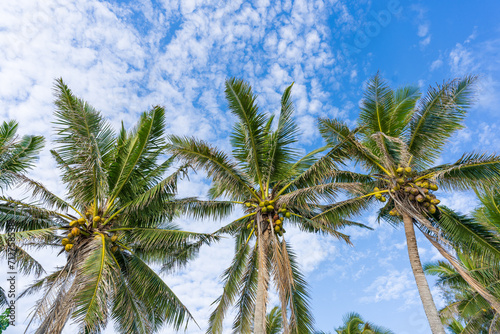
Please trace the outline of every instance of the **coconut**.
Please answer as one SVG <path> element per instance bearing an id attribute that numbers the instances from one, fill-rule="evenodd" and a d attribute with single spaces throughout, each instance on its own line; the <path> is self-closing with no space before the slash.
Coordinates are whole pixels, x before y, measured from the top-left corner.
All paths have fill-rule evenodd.
<path id="1" fill-rule="evenodd" d="M 78 236 L 81 232 L 79 228 L 75 227 L 71 230 L 71 232 L 74 236 Z"/>
<path id="2" fill-rule="evenodd" d="M 274 208 L 272 205 L 267 205 L 267 210 L 271 211 L 275 209 Z"/>
<path id="3" fill-rule="evenodd" d="M 412 188 L 410 192 L 411 192 L 412 195 L 417 195 L 419 192 L 420 191 L 416 188 Z"/>
<path id="4" fill-rule="evenodd" d="M 247 225 L 247 229 L 251 229 L 253 225 L 254 224 L 250 223 Z"/>
<path id="5" fill-rule="evenodd" d="M 267 200 L 265 202 L 264 200 L 264 205 L 267 206 L 271 203 Z"/>
<path id="6" fill-rule="evenodd" d="M 79 218 L 78 221 L 79 224 L 84 224 L 86 221 L 86 219 L 84 218 Z"/>
<path id="7" fill-rule="evenodd" d="M 425 188 L 424 188 L 421 190 L 425 193 L 423 194 L 428 194 L 429 193 L 429 189 Z"/>
<path id="8" fill-rule="evenodd" d="M 263 207 L 261 211 L 264 213 L 268 213 L 266 212 L 268 211 L 266 207 Z"/>
<path id="9" fill-rule="evenodd" d="M 286 212 L 285 216 L 286 218 L 290 218 L 291 217 L 291 213 L 290 212 Z"/>
<path id="10" fill-rule="evenodd" d="M 378 193 L 374 195 L 376 196 L 375 197 L 380 200 L 380 198 L 383 196 L 379 193 Z"/>
<path id="11" fill-rule="evenodd" d="M 428 202 L 424 202 L 423 205 L 425 207 L 430 207 L 431 204 Z"/>
<path id="12" fill-rule="evenodd" d="M 259 205 L 260 207 L 264 207 L 265 206 L 264 202 L 260 202 Z"/>
<path id="13" fill-rule="evenodd" d="M 72 227 L 78 224 L 78 220 L 74 220 L 70 222 L 69 225 L 70 226 Z"/>
<path id="14" fill-rule="evenodd" d="M 395 191 L 399 191 L 401 188 L 399 184 L 395 184 L 397 185 L 392 189 Z"/>
<path id="15" fill-rule="evenodd" d="M 438 199 L 432 199 L 431 202 L 432 204 L 436 205 L 440 203 L 441 201 Z"/>
<path id="16" fill-rule="evenodd" d="M 428 183 L 430 182 L 424 181 L 421 186 L 421 187 L 425 188 L 429 188 L 430 184 Z"/>
<path id="17" fill-rule="evenodd" d="M 282 228 L 278 225 L 277 224 L 274 228 L 275 232 L 279 232 L 281 229 Z"/>
<path id="18" fill-rule="evenodd" d="M 431 201 L 432 199 L 430 195 L 426 195 L 425 197 L 427 201 Z"/>
<path id="19" fill-rule="evenodd" d="M 422 182 L 418 181 L 414 184 L 418 187 L 421 187 L 422 186 Z"/>
<path id="20" fill-rule="evenodd" d="M 434 205 L 430 205 L 428 208 L 429 213 L 434 214 L 436 211 L 436 207 Z"/>
<path id="21" fill-rule="evenodd" d="M 94 216 L 93 221 L 97 223 L 99 223 L 101 221 L 101 217 L 99 216 Z"/>
<path id="22" fill-rule="evenodd" d="M 408 197 L 410 201 L 414 201 L 415 200 L 415 196 L 413 195 L 409 195 L 409 197 Z"/>
<path id="23" fill-rule="evenodd" d="M 282 223 L 282 221 L 278 219 L 278 220 L 275 221 L 276 226 L 277 225 L 281 225 Z"/>
<path id="24" fill-rule="evenodd" d="M 115 235 L 111 237 L 111 241 L 114 242 L 116 242 L 118 238 L 118 237 L 119 236 Z"/>
<path id="25" fill-rule="evenodd" d="M 73 244 L 69 243 L 65 245 L 65 249 L 68 253 L 73 247 Z"/>
<path id="26" fill-rule="evenodd" d="M 410 193 L 412 190 L 412 188 L 408 186 L 404 188 L 404 190 L 406 193 Z"/>
<path id="27" fill-rule="evenodd" d="M 431 190 L 436 191 L 439 189 L 437 185 L 432 183 L 431 185 L 430 183 L 430 188 Z"/>
<path id="28" fill-rule="evenodd" d="M 405 179 L 403 178 L 399 178 L 396 180 L 398 184 L 404 184 L 405 183 Z"/>
<path id="29" fill-rule="evenodd" d="M 416 196 L 416 200 L 419 202 L 423 202 L 424 200 L 424 196 L 423 196 L 419 194 L 419 195 Z"/>
<path id="30" fill-rule="evenodd" d="M 112 248 L 111 246 L 111 251 L 114 252 L 116 252 L 118 250 L 118 246 L 113 246 Z"/>
<path id="31" fill-rule="evenodd" d="M 406 167 L 405 170 L 406 175 L 407 174 L 411 174 L 412 172 L 412 168 L 410 167 Z"/>
<path id="32" fill-rule="evenodd" d="M 398 174 L 402 174 L 404 172 L 404 168 L 402 167 L 400 167 L 396 169 L 396 171 Z"/>
<path id="33" fill-rule="evenodd" d="M 381 190 L 377 187 L 375 187 L 374 190 L 375 191 L 377 192 Z"/>
<path id="34" fill-rule="evenodd" d="M 380 199 L 381 202 L 385 202 L 386 200 L 386 199 L 383 195 Z"/>
<path id="35" fill-rule="evenodd" d="M 279 214 L 278 216 L 277 214 L 273 216 L 273 220 L 275 221 L 279 219 L 280 219 Z"/>
<path id="36" fill-rule="evenodd" d="M 69 239 L 65 238 L 63 238 L 61 242 L 63 246 L 67 245 L 70 241 Z"/>
<path id="37" fill-rule="evenodd" d="M 69 239 L 72 239 L 74 236 L 71 232 L 67 235 L 68 240 Z"/>
<path id="38" fill-rule="evenodd" d="M 251 204 L 247 202 L 246 204 L 245 202 L 246 207 L 250 207 L 251 205 Z"/>
<path id="39" fill-rule="evenodd" d="M 397 211 L 394 207 L 392 210 L 390 210 L 389 214 L 392 216 L 396 216 L 397 215 Z"/>

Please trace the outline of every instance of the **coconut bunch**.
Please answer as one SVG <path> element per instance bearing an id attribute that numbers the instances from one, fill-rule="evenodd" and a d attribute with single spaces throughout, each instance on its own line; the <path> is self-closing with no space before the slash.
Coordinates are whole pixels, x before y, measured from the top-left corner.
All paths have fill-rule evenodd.
<path id="1" fill-rule="evenodd" d="M 280 209 L 275 209 L 273 201 L 262 201 L 257 205 L 250 203 L 246 203 L 246 206 L 249 207 L 253 206 L 259 208 L 264 217 L 264 221 L 268 224 L 265 225 L 267 229 L 273 228 L 276 234 L 283 237 L 283 233 L 287 233 L 283 227 L 283 223 L 286 218 L 291 218 L 291 213 L 286 209 L 286 205 L 282 205 Z M 256 229 L 255 222 L 253 218 L 247 226 L 247 229 Z"/>
<path id="2" fill-rule="evenodd" d="M 387 198 L 382 194 L 390 192 L 393 197 L 396 197 L 401 200 L 406 200 L 412 203 L 413 207 L 417 208 L 421 212 L 426 212 L 431 215 L 436 213 L 438 205 L 440 201 L 433 192 L 439 189 L 437 185 L 428 179 L 414 175 L 411 167 L 401 167 L 397 168 L 395 177 L 387 180 L 389 185 L 387 188 L 383 189 L 377 187 L 373 188 L 376 193 L 374 196 L 381 202 L 386 202 Z M 395 207 L 388 213 L 392 216 L 400 216 L 400 214 Z"/>
<path id="3" fill-rule="evenodd" d="M 94 231 L 99 229 L 102 218 L 99 216 L 92 216 L 87 210 L 86 214 L 86 218 L 82 217 L 76 220 L 71 221 L 67 230 L 69 232 L 61 241 L 61 243 L 67 252 L 71 251 L 75 244 L 86 238 L 90 237 Z"/>

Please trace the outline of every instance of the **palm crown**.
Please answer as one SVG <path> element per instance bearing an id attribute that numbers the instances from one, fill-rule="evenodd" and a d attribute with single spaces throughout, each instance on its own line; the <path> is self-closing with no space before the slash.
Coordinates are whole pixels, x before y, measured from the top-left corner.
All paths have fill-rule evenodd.
<path id="1" fill-rule="evenodd" d="M 500 170 L 500 156 L 475 153 L 464 154 L 457 162 L 450 164 L 432 165 L 440 156 L 450 137 L 463 126 L 462 122 L 472 101 L 472 88 L 475 78 L 466 77 L 449 81 L 430 89 L 423 97 L 417 87 L 408 86 L 393 91 L 377 73 L 368 83 L 361 107 L 358 126 L 352 130 L 342 121 L 331 119 L 320 119 L 320 131 L 334 151 L 345 151 L 369 173 L 364 195 L 324 207 L 324 211 L 318 216 L 333 219 L 349 216 L 370 205 L 377 199 L 385 204 L 379 212 L 379 217 L 393 224 L 404 222 L 410 259 L 417 283 L 433 333 L 444 333 L 421 267 L 413 226 L 417 226 L 437 249 L 453 260 L 441 245 L 458 244 L 483 254 L 498 256 L 498 244 L 489 232 L 473 221 L 463 220 L 445 207 L 438 207 L 440 201 L 434 192 L 440 187 L 445 190 L 465 190 L 477 186 L 488 186 L 498 181 Z"/>
<path id="2" fill-rule="evenodd" d="M 21 270 L 41 274 L 43 269 L 23 248 L 57 247 L 67 254 L 66 263 L 30 286 L 22 295 L 30 294 L 42 290 L 44 294 L 37 304 L 34 315 L 42 320 L 36 333 L 60 333 L 70 318 L 79 324 L 81 333 L 96 333 L 101 331 L 110 319 L 114 320 L 118 331 L 125 333 L 153 333 L 166 323 L 178 328 L 192 317 L 184 305 L 148 264 L 161 264 L 166 271 L 182 264 L 195 255 L 201 245 L 217 238 L 211 235 L 192 233 L 179 230 L 171 221 L 175 212 L 176 199 L 174 195 L 178 178 L 184 174 L 184 165 L 167 177 L 163 175 L 172 165 L 172 159 L 163 160 L 165 117 L 163 108 L 157 107 L 142 114 L 139 123 L 128 132 L 123 126 L 117 135 L 99 112 L 82 100 L 74 96 L 61 79 L 56 84 L 55 138 L 56 148 L 51 151 L 61 171 L 62 179 L 67 187 L 67 201 L 53 194 L 39 183 L 26 178 L 22 181 L 31 189 L 36 202 L 29 203 L 2 196 L 2 210 L 6 211 L 5 220 L 15 220 L 15 238 L 19 247 L 18 260 Z"/>
<path id="3" fill-rule="evenodd" d="M 290 96 L 292 85 L 285 89 L 281 101 L 281 109 L 275 126 L 273 117 L 259 111 L 255 102 L 256 98 L 250 86 L 242 80 L 231 79 L 226 81 L 225 91 L 230 111 L 238 118 L 231 135 L 232 157 L 202 141 L 196 139 L 171 136 L 170 150 L 174 156 L 196 168 L 205 170 L 212 181 L 208 201 L 191 201 L 185 209 L 193 215 L 210 215 L 221 218 L 226 216 L 237 206 L 243 209 L 245 215 L 220 229 L 218 233 L 228 233 L 234 236 L 236 243 L 236 254 L 231 265 L 224 273 L 224 289 L 211 316 L 209 332 L 221 333 L 223 318 L 229 307 L 236 302 L 238 312 L 232 328 L 237 332 L 248 333 L 252 329 L 252 313 L 254 313 L 254 333 L 265 333 L 266 297 L 271 273 L 276 284 L 280 298 L 285 333 L 310 333 L 312 329 L 312 316 L 309 310 L 306 282 L 297 265 L 295 256 L 284 235 L 286 226 L 294 225 L 305 231 L 326 233 L 349 241 L 348 237 L 336 229 L 354 223 L 344 220 L 310 220 L 321 211 L 319 205 L 322 201 L 332 201 L 342 190 L 353 191 L 358 190 L 350 174 L 338 171 L 337 165 L 343 154 L 331 154 L 318 158 L 323 148 L 301 157 L 294 145 L 297 141 L 297 127 L 292 117 L 293 107 Z M 255 239 L 252 247 L 249 242 Z"/>

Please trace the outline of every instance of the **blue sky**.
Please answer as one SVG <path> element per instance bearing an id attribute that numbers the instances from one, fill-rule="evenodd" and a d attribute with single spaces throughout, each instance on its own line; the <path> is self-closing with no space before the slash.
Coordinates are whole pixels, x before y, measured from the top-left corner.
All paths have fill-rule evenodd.
<path id="1" fill-rule="evenodd" d="M 402 0 L 358 1 L 327 0 L 305 1 L 213 1 L 209 0 L 159 1 L 95 1 L 20 0 L 0 2 L 0 117 L 18 119 L 22 132 L 49 135 L 52 118 L 52 85 L 55 78 L 62 77 L 73 90 L 96 107 L 117 126 L 122 118 L 128 127 L 136 121 L 138 113 L 157 103 L 167 108 L 170 133 L 196 136 L 228 150 L 228 135 L 234 120 L 223 99 L 224 78 L 235 76 L 247 79 L 258 93 L 261 110 L 276 113 L 282 90 L 292 82 L 297 119 L 302 131 L 301 144 L 306 151 L 322 144 L 315 123 L 317 117 L 338 117 L 354 125 L 363 88 L 367 79 L 378 71 L 395 87 L 405 84 L 419 85 L 424 90 L 434 83 L 465 74 L 479 74 L 477 101 L 466 122 L 467 127 L 454 136 L 441 161 L 454 161 L 465 151 L 477 150 L 496 151 L 500 141 L 500 22 L 500 4 L 496 1 L 406 1 Z M 408 262 L 403 232 L 386 225 L 376 225 L 373 212 L 357 219 L 373 227 L 374 231 L 351 230 L 354 248 L 327 238 L 290 231 L 289 236 L 310 283 L 312 303 L 318 329 L 333 330 L 346 312 L 356 311 L 375 323 L 388 327 L 400 334 L 429 333 Z M 192 311 L 204 330 L 211 304 L 222 291 L 218 278 L 232 257 L 232 243 L 228 240 L 205 250 L 187 269 L 164 278 Z M 63 196 L 64 190 L 49 154 L 45 149 L 36 170 L 30 174 Z M 476 201 L 471 193 L 443 194 L 443 203 L 466 213 L 474 207 Z M 180 196 L 204 196 L 209 186 L 201 173 L 181 184 Z M 223 222 L 179 220 L 179 224 L 196 231 L 213 231 Z M 12 333 L 21 333 L 33 298 L 20 301 L 20 321 Z M 423 262 L 439 259 L 438 253 L 419 238 Z M 49 270 L 56 264 L 43 253 L 37 255 Z M 188 333 L 201 333 L 198 328 L 190 325 Z M 436 289 L 435 300 L 442 306 L 441 297 Z M 19 285 L 25 285 L 33 278 L 27 277 Z M 111 325 L 105 333 L 115 333 Z M 278 302 L 273 294 L 271 303 Z"/>

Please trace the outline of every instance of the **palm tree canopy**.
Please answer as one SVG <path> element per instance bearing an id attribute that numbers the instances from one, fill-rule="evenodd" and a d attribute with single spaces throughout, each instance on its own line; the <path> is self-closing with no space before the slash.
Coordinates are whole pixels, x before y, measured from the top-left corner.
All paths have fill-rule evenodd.
<path id="1" fill-rule="evenodd" d="M 37 159 L 40 151 L 44 145 L 44 138 L 41 136 L 26 135 L 20 138 L 17 135 L 18 124 L 12 120 L 3 122 L 0 126 L 0 190 L 5 190 L 15 182 L 22 178 L 22 174 L 28 170 L 34 167 L 34 163 Z"/>
<path id="2" fill-rule="evenodd" d="M 185 172 L 185 166 L 181 166 L 165 177 L 166 170 L 173 167 L 173 159 L 164 159 L 165 139 L 165 110 L 160 106 L 143 113 L 135 127 L 127 131 L 123 125 L 117 134 L 100 113 L 83 100 L 76 97 L 61 79 L 55 84 L 55 147 L 51 152 L 60 170 L 62 179 L 66 186 L 68 200 L 58 197 L 38 182 L 28 179 L 22 180 L 31 190 L 34 201 L 30 203 L 2 195 L 2 224 L 10 219 L 16 222 L 15 236 L 18 248 L 18 263 L 21 272 L 43 274 L 43 269 L 25 249 L 46 247 L 60 249 L 62 253 L 66 251 L 67 262 L 52 273 L 44 276 L 23 292 L 22 296 L 42 291 L 43 296 L 36 305 L 34 316 L 42 321 L 36 333 L 60 333 L 69 318 L 79 324 L 81 333 L 98 333 L 105 328 L 110 319 L 114 320 L 117 330 L 124 333 L 153 333 L 166 323 L 177 329 L 193 318 L 187 309 L 149 264 L 162 265 L 165 271 L 181 266 L 196 255 L 201 245 L 219 239 L 215 236 L 182 231 L 171 221 L 176 212 L 177 203 L 184 200 L 175 198 L 177 181 Z"/>
<path id="3" fill-rule="evenodd" d="M 343 325 L 336 329 L 336 333 L 341 334 L 394 334 L 393 332 L 387 329 L 373 324 L 365 321 L 358 313 L 352 312 L 344 316 L 343 321 Z"/>
<path id="4" fill-rule="evenodd" d="M 222 329 L 223 318 L 229 307 L 237 302 L 237 315 L 233 325 L 234 332 L 248 333 L 251 329 L 252 312 L 255 308 L 258 275 L 257 268 L 271 273 L 278 287 L 285 328 L 289 322 L 292 333 L 311 333 L 313 323 L 310 311 L 305 280 L 298 268 L 294 254 L 284 235 L 287 226 L 295 226 L 307 232 L 328 234 L 349 242 L 349 237 L 339 232 L 340 228 L 351 225 L 364 226 L 345 219 L 311 219 L 319 214 L 323 202 L 331 203 L 342 193 L 360 193 L 359 182 L 365 176 L 338 170 L 345 153 L 340 151 L 324 155 L 325 147 L 301 156 L 298 147 L 298 128 L 293 118 L 294 109 L 291 100 L 291 91 L 293 84 L 286 88 L 281 99 L 281 109 L 276 118 L 260 111 L 256 104 L 256 97 L 249 84 L 242 80 L 231 78 L 225 82 L 225 92 L 230 111 L 237 119 L 231 135 L 232 155 L 228 154 L 196 138 L 170 136 L 169 150 L 175 157 L 197 169 L 204 170 L 212 181 L 207 201 L 194 200 L 186 204 L 185 212 L 197 217 L 211 216 L 218 219 L 226 217 L 238 207 L 242 208 L 245 215 L 221 228 L 218 232 L 233 235 L 236 242 L 236 254 L 230 267 L 224 272 L 223 279 L 225 284 L 223 294 L 216 302 L 216 308 L 210 319 L 210 333 L 219 333 Z M 259 244 L 264 254 L 259 257 Z M 252 246 L 252 240 L 258 240 Z"/>

